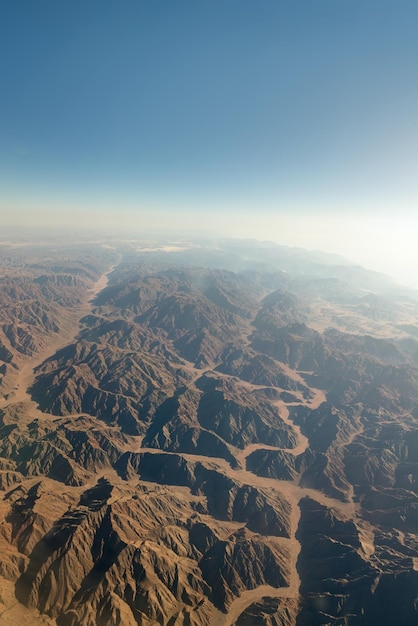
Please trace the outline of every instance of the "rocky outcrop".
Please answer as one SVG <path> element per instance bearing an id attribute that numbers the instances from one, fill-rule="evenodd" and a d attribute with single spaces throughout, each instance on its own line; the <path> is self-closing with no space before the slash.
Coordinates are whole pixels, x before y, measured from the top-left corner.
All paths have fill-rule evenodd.
<path id="1" fill-rule="evenodd" d="M 79 307 L 87 295 L 89 289 L 110 264 L 112 253 L 94 245 L 89 250 L 81 245 L 77 252 L 71 245 L 58 248 L 44 246 L 33 246 L 22 247 L 19 251 L 11 247 L 2 247 L 1 255 L 2 267 L 7 268 L 0 277 L 0 298 L 2 304 L 0 314 L 0 360 L 15 366 L 40 352 L 68 323 L 69 314 Z M 14 373 L 12 368 L 0 380 L 0 388 L 7 392 L 13 387 Z M 63 253 L 67 258 L 62 261 Z"/>
<path id="2" fill-rule="evenodd" d="M 343 624 L 362 624 L 365 603 L 372 593 L 375 583 L 379 576 L 379 570 L 370 564 L 363 551 L 360 533 L 354 522 L 308 498 L 300 501 L 301 519 L 297 534 L 302 547 L 298 560 L 298 569 L 301 579 L 302 610 L 296 622 L 301 625 L 338 623 Z"/>
<path id="3" fill-rule="evenodd" d="M 264 476 L 270 478 L 275 478 L 279 480 L 294 480 L 298 474 L 295 457 L 294 455 L 288 452 L 280 450 L 274 450 L 258 449 L 248 456 L 246 460 L 246 468 L 251 471 L 260 476 Z"/>
<path id="4" fill-rule="evenodd" d="M 168 451 L 223 458 L 235 467 L 237 463 L 232 446 L 243 448 L 252 443 L 262 442 L 286 448 L 293 448 L 298 440 L 292 427 L 281 419 L 278 409 L 269 398 L 269 393 L 264 394 L 261 389 L 251 394 L 235 382 L 231 381 L 226 385 L 218 377 L 205 375 L 195 383 L 196 389 L 181 388 L 173 397 L 168 399 L 159 406 L 142 442 L 143 447 L 157 448 Z"/>
<path id="5" fill-rule="evenodd" d="M 97 427 L 97 422 L 87 416 L 81 416 L 75 419 L 60 419 L 54 422 L 48 419 L 40 420 L 36 419 L 28 424 L 15 422 L 13 418 L 5 418 L 7 423 L 0 427 L 0 464 L 8 463 L 13 472 L 7 471 L 8 478 L 14 482 L 24 477 L 37 476 L 45 476 L 72 486 L 82 485 L 89 478 L 90 472 L 94 473 L 104 468 L 109 468 L 123 455 L 120 447 L 124 446 L 126 440 L 120 431 Z M 20 414 L 24 416 L 23 406 Z"/>
<path id="6" fill-rule="evenodd" d="M 283 546 L 245 530 L 226 535 L 221 527 L 215 532 L 193 515 L 186 500 L 163 488 L 150 489 L 143 485 L 135 495 L 125 487 L 116 489 L 107 480 L 101 480 L 92 488 L 83 492 L 77 505 L 71 507 L 33 544 L 28 547 L 30 558 L 24 573 L 16 583 L 17 598 L 27 606 L 36 606 L 62 624 L 93 626 L 98 623 L 110 625 L 117 619 L 125 619 L 124 624 L 157 623 L 166 626 L 186 620 L 192 613 L 196 624 L 209 624 L 214 604 L 223 610 L 244 591 L 265 583 L 277 587 L 286 586 L 288 574 L 288 556 Z M 15 508 L 25 512 L 30 499 L 39 497 L 36 489 L 27 495 L 25 502 L 17 500 Z"/>
<path id="7" fill-rule="evenodd" d="M 158 454 L 146 453 L 127 453 L 121 458 L 116 467 L 121 476 L 125 478 L 137 474 L 144 480 L 171 485 L 188 486 L 193 494 L 205 496 L 208 513 L 219 520 L 236 521 L 246 523 L 247 527 L 255 532 L 276 536 L 289 537 L 291 507 L 284 497 L 277 493 L 270 494 L 265 490 L 248 485 L 242 484 L 219 471 L 206 466 L 199 462 L 190 461 L 179 455 L 162 453 Z"/>
<path id="8" fill-rule="evenodd" d="M 284 598 L 279 598 L 263 597 L 261 601 L 251 604 L 239 617 L 233 626 L 293 626 L 296 622 L 296 617 L 298 613 L 298 602 L 292 599 Z"/>
<path id="9" fill-rule="evenodd" d="M 212 598 L 215 606 L 225 611 L 234 598 L 238 596 L 243 590 L 255 588 L 261 584 L 267 584 L 277 588 L 288 586 L 288 554 L 286 550 L 270 541 L 257 537 L 252 536 L 248 531 L 241 530 L 229 537 L 226 541 L 218 542 L 206 552 L 199 564 L 204 578 L 212 589 Z"/>
<path id="10" fill-rule="evenodd" d="M 282 390 L 294 392 L 299 391 L 307 400 L 311 395 L 310 389 L 301 382 L 294 379 L 288 376 L 278 361 L 267 356 L 258 354 L 251 350 L 244 350 L 234 345 L 228 345 L 220 356 L 222 361 L 221 365 L 217 366 L 216 370 L 229 375 L 237 377 L 256 385 L 262 385 L 281 388 Z"/>
<path id="11" fill-rule="evenodd" d="M 417 302 L 379 277 L 322 255 L 249 242 L 178 248 L 112 241 L 105 244 L 2 247 L 0 336 L 0 536 L 3 620 L 21 605 L 6 599 L 13 584 L 19 601 L 58 626 L 208 626 L 224 622 L 236 626 L 290 626 L 394 624 L 405 626 L 416 623 L 418 450 L 418 365 L 415 318 L 418 314 Z M 30 398 L 25 394 L 32 367 L 56 340 L 63 346 L 70 336 L 72 341 L 36 367 Z M 109 276 L 109 283 L 94 299 L 89 289 L 119 255 L 122 260 Z"/>

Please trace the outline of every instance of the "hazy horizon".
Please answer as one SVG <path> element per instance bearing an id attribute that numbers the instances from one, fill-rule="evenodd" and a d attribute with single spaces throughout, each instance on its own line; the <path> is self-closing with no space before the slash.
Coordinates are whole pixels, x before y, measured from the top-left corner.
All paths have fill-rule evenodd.
<path id="1" fill-rule="evenodd" d="M 418 186 L 416 171 L 418 160 L 418 88 L 415 78 L 418 68 L 418 6 L 415 1 L 353 0 L 288 3 L 283 0 L 269 0 L 256 4 L 250 0 L 153 2 L 128 0 L 117 5 L 109 0 L 65 3 L 5 0 L 0 8 L 0 46 L 3 62 L 3 96 L 0 107 L 0 227 L 11 225 L 70 228 L 77 226 L 139 231 L 163 227 L 170 232 L 256 238 L 292 246 L 340 254 L 350 261 L 391 275 L 400 282 L 417 288 Z"/>
<path id="2" fill-rule="evenodd" d="M 312 237 L 309 223 L 305 223 L 305 230 L 295 228 L 297 221 L 291 219 L 286 222 L 281 219 L 286 235 L 276 238 L 272 237 L 272 229 L 266 229 L 263 236 L 256 233 L 250 224 L 242 225 L 238 234 L 235 229 L 227 230 L 211 229 L 206 226 L 199 229 L 196 224 L 187 228 L 182 228 L 171 225 L 162 226 L 161 220 L 155 220 L 153 227 L 147 219 L 147 226 L 133 225 L 129 228 L 123 220 L 112 224 L 101 224 L 96 220 L 85 226 L 70 224 L 64 225 L 50 221 L 47 225 L 41 224 L 10 225 L 3 229 L 0 244 L 8 239 L 33 237 L 33 241 L 42 240 L 53 241 L 56 236 L 61 239 L 69 237 L 68 241 L 80 237 L 85 240 L 133 240 L 153 240 L 157 242 L 169 242 L 173 244 L 186 241 L 201 243 L 225 239 L 270 243 L 291 248 L 334 255 L 351 264 L 382 273 L 393 279 L 396 283 L 414 289 L 418 289 L 418 280 L 414 274 L 414 244 L 415 240 L 414 231 L 410 231 L 410 238 L 406 241 L 403 232 L 404 250 L 403 260 L 398 263 L 389 256 L 383 263 L 384 254 L 373 259 L 373 248 L 369 250 L 369 242 L 372 230 L 375 226 L 374 222 L 369 224 L 369 232 L 363 232 L 364 247 L 351 250 L 349 241 L 346 246 L 332 244 L 332 240 L 326 238 Z M 333 225 L 332 233 L 344 230 L 347 239 L 349 240 L 349 226 L 347 222 Z M 386 224 L 387 241 L 395 236 L 394 225 Z M 410 265 L 406 265 L 404 261 L 407 251 L 411 257 Z M 350 226 L 356 231 L 358 224 L 354 221 Z M 381 237 L 380 244 L 382 252 L 385 241 Z M 359 241 L 359 232 L 352 232 L 351 236 L 355 235 Z M 405 248 L 406 242 L 410 245 L 409 252 Z"/>

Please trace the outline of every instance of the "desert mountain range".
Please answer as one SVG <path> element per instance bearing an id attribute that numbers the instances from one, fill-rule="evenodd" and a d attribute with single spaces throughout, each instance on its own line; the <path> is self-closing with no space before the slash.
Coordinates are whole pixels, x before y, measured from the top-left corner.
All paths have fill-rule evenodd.
<path id="1" fill-rule="evenodd" d="M 418 623 L 418 294 L 393 284 L 387 277 L 350 264 L 339 257 L 251 241 L 177 242 L 108 239 L 101 241 L 4 241 L 0 247 L 0 625 L 97 626 L 412 626 Z"/>

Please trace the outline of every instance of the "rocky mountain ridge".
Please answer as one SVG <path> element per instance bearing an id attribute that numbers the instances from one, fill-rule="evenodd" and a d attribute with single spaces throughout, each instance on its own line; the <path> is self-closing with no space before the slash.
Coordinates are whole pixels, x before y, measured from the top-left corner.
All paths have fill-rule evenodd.
<path id="1" fill-rule="evenodd" d="M 334 624 L 349 626 L 398 623 L 407 626 L 416 623 L 418 432 L 417 300 L 380 277 L 322 257 L 274 247 L 223 243 L 168 252 L 161 245 L 145 252 L 139 243 L 115 242 L 64 249 L 3 246 L 0 291 L 3 295 L 0 360 L 2 398 L 0 402 L 1 575 L 6 585 L 14 584 L 15 601 L 4 598 L 4 621 L 11 610 L 19 621 L 30 610 L 32 622 L 71 626 L 153 625 L 259 626 Z"/>

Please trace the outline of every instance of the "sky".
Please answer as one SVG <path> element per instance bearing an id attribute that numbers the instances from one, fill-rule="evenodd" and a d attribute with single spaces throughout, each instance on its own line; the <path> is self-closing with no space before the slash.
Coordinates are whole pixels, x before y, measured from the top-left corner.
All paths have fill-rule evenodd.
<path id="1" fill-rule="evenodd" d="M 174 234 L 196 232 L 268 239 L 284 244 L 341 253 L 349 259 L 395 275 L 401 281 L 418 286 L 418 148 L 418 4 L 417 0 L 112 0 L 0 0 L 0 225 L 93 226 L 142 231 L 160 226 Z"/>

